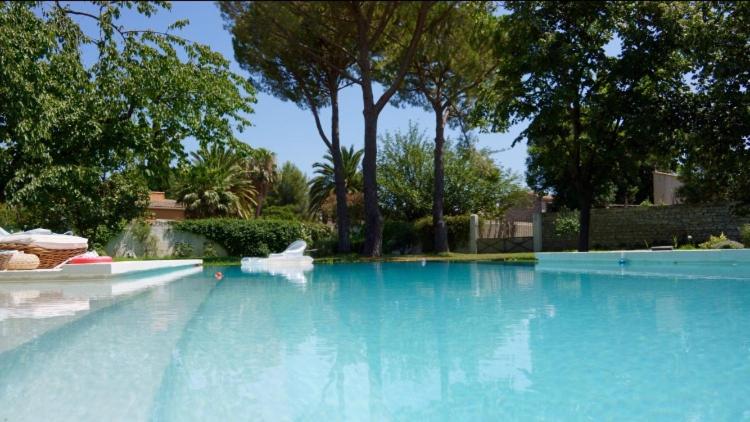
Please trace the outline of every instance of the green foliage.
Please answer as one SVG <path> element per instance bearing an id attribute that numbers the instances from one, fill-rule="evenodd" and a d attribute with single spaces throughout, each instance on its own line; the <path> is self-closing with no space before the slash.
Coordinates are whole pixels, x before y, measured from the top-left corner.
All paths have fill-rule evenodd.
<path id="1" fill-rule="evenodd" d="M 378 161 L 379 196 L 384 214 L 392 219 L 414 220 L 429 214 L 432 208 L 432 198 L 434 174 L 433 145 L 414 123 L 410 125 L 406 133 L 387 133 L 382 140 L 382 146 Z M 500 214 L 526 195 L 514 175 L 498 167 L 492 158 L 492 151 L 487 149 L 477 149 L 470 138 L 457 144 L 446 142 L 444 156 L 445 178 L 445 190 L 444 207 L 446 215 L 456 215 L 478 212 L 494 215 Z"/>
<path id="2" fill-rule="evenodd" d="M 76 14 L 79 3 L 2 2 L 0 6 L 0 105 L 0 200 L 28 210 L 29 225 L 46 227 L 58 231 L 70 229 L 89 238 L 94 245 L 101 245 L 127 221 L 143 213 L 147 202 L 147 184 L 163 185 L 171 162 L 184 160 L 183 140 L 192 136 L 201 144 L 229 139 L 235 127 L 240 129 L 249 123 L 243 115 L 252 111 L 253 90 L 249 82 L 229 71 L 229 61 L 205 45 L 189 42 L 173 34 L 187 23 L 180 21 L 164 32 L 126 28 L 119 19 L 125 10 L 148 17 L 169 5 L 165 3 L 106 2 L 91 10 L 92 17 Z M 84 63 L 83 49 L 93 50 L 94 61 Z"/>
<path id="3" fill-rule="evenodd" d="M 269 214 L 271 207 L 275 207 L 277 214 L 281 208 L 289 210 L 293 216 L 291 219 L 299 219 L 307 214 L 308 204 L 309 200 L 308 193 L 308 184 L 306 176 L 300 169 L 290 162 L 286 162 L 283 166 L 276 182 L 273 187 L 268 199 L 269 206 L 263 212 L 262 216 L 266 218 L 272 218 L 272 214 Z"/>
<path id="4" fill-rule="evenodd" d="M 245 167 L 245 160 L 235 149 L 227 148 L 222 145 L 216 144 L 209 147 L 202 147 L 198 151 L 191 153 L 192 159 L 191 165 L 184 167 L 176 183 L 175 189 L 177 201 L 186 206 L 186 214 L 191 217 L 201 218 L 217 216 L 236 216 L 246 218 L 252 217 L 257 192 L 250 174 Z"/>
<path id="5" fill-rule="evenodd" d="M 209 241 L 205 241 L 203 245 L 203 257 L 206 258 L 216 258 L 218 255 L 218 253 L 215 246 L 213 242 Z"/>
<path id="6" fill-rule="evenodd" d="M 185 258 L 193 256 L 193 248 L 191 244 L 186 242 L 176 242 L 174 249 L 174 254 L 173 252 L 174 257 Z"/>
<path id="7" fill-rule="evenodd" d="M 315 176 L 310 181 L 310 211 L 315 212 L 319 211 L 327 199 L 333 195 L 335 190 L 334 169 L 333 159 L 330 153 L 323 156 L 324 162 L 317 162 L 313 164 L 314 172 Z M 355 150 L 353 145 L 348 148 L 341 147 L 342 165 L 347 193 L 352 194 L 361 191 L 363 187 L 362 182 L 362 176 L 360 163 L 363 154 L 363 150 Z"/>
<path id="8" fill-rule="evenodd" d="M 270 192 L 273 185 L 278 179 L 276 160 L 275 154 L 269 150 L 263 148 L 253 149 L 253 151 L 247 162 L 247 169 L 254 184 L 257 194 L 255 197 L 256 208 L 255 209 L 255 216 L 258 217 L 262 214 L 262 208 L 266 199 Z"/>
<path id="9" fill-rule="evenodd" d="M 750 245 L 750 224 L 745 224 L 740 227 L 740 238 L 742 242 L 746 245 Z"/>
<path id="10" fill-rule="evenodd" d="M 148 203 L 145 181 L 132 171 L 111 174 L 107 179 L 103 180 L 97 168 L 74 166 L 53 166 L 40 171 L 36 176 L 21 171 L 6 187 L 6 191 L 10 196 L 10 204 L 17 207 L 23 207 L 28 218 L 29 225 L 48 228 L 56 232 L 71 230 L 87 238 L 93 246 L 102 246 L 122 229 L 129 220 L 142 215 Z"/>
<path id="11" fill-rule="evenodd" d="M 132 234 L 133 238 L 140 242 L 145 242 L 151 234 L 151 228 L 149 224 L 145 220 L 141 219 L 136 219 L 131 223 L 130 230 L 131 235 Z"/>
<path id="12" fill-rule="evenodd" d="M 558 238 L 569 238 L 574 236 L 580 231 L 580 216 L 578 210 L 572 211 L 564 210 L 559 212 L 557 217 L 554 222 L 555 234 Z"/>
<path id="13" fill-rule="evenodd" d="M 449 248 L 454 251 L 466 245 L 469 237 L 470 219 L 470 215 L 456 215 L 454 216 L 446 216 L 445 220 L 447 228 L 448 240 Z M 432 222 L 432 218 L 428 216 L 417 220 L 414 224 L 419 237 L 423 252 L 429 252 L 434 251 L 434 231 Z"/>
<path id="14" fill-rule="evenodd" d="M 9 232 L 15 231 L 19 231 L 25 228 L 25 224 L 26 218 L 23 212 L 23 210 L 4 203 L 0 203 L 0 227 Z"/>
<path id="15" fill-rule="evenodd" d="M 594 205 L 611 201 L 618 196 L 631 197 L 633 185 L 643 186 L 642 177 L 656 166 L 666 168 L 675 167 L 675 144 L 684 125 L 679 113 L 684 107 L 682 100 L 687 89 L 683 80 L 688 67 L 680 47 L 684 31 L 678 26 L 686 5 L 675 2 L 509 2 L 496 37 L 497 81 L 477 110 L 485 110 L 499 128 L 504 127 L 510 115 L 513 122 L 529 121 L 528 127 L 513 142 L 526 141 L 528 146 L 527 183 L 536 192 L 553 192 L 558 205 L 588 210 Z M 588 249 L 588 236 L 581 236 L 580 250 Z M 645 191 L 634 195 L 641 200 L 648 195 L 648 183 Z M 614 53 L 610 50 L 616 40 L 621 51 Z M 588 221 L 582 221 L 581 230 L 588 230 Z"/>
<path id="16" fill-rule="evenodd" d="M 281 206 L 273 205 L 265 207 L 261 218 L 271 220 L 298 221 L 302 220 L 301 216 L 299 213 L 299 208 L 294 205 L 290 204 Z"/>
<path id="17" fill-rule="evenodd" d="M 493 2 L 477 1 L 454 4 L 450 2 L 438 3 L 430 13 L 438 17 L 428 28 L 422 44 L 418 50 L 395 100 L 400 103 L 417 106 L 434 113 L 444 122 L 463 129 L 485 125 L 482 121 L 473 120 L 477 115 L 469 115 L 469 111 L 475 107 L 477 96 L 492 80 L 491 75 L 498 65 L 492 60 L 488 60 L 492 55 L 494 41 L 492 36 L 497 27 L 496 6 Z M 385 76 L 387 81 L 398 72 L 395 62 Z"/>
<path id="18" fill-rule="evenodd" d="M 173 223 L 173 229 L 203 235 L 225 247 L 230 256 L 265 256 L 271 252 L 279 252 L 283 250 L 292 242 L 298 239 L 306 240 L 312 249 L 320 241 L 330 237 L 332 231 L 328 227 L 320 224 L 291 221 L 269 220 L 264 219 L 248 220 L 224 218 L 215 218 L 211 219 L 202 219 L 178 221 Z"/>
<path id="19" fill-rule="evenodd" d="M 681 143 L 681 162 L 680 176 L 684 184 L 681 193 L 686 202 L 702 203 L 721 202 L 738 202 L 750 205 L 750 142 L 750 66 L 747 43 L 750 38 L 750 5 L 746 2 L 723 2 L 690 2 L 687 19 L 683 19 L 683 29 L 687 36 L 685 44 L 692 72 L 686 75 L 691 85 L 689 100 L 686 109 L 690 112 L 683 122 L 686 132 Z"/>
<path id="20" fill-rule="evenodd" d="M 383 228 L 383 251 L 386 253 L 392 253 L 397 252 L 401 254 L 409 253 L 413 248 L 419 244 L 420 240 L 419 235 L 413 222 L 390 220 L 385 220 Z"/>
<path id="21" fill-rule="evenodd" d="M 738 242 L 728 239 L 724 233 L 722 233 L 718 236 L 710 236 L 706 242 L 699 244 L 699 248 L 704 249 L 740 249 L 744 247 L 744 245 Z"/>

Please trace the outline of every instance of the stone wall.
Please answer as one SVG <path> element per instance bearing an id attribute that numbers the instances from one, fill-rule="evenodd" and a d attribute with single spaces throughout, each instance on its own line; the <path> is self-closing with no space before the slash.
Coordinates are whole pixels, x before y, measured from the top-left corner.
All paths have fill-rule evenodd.
<path id="1" fill-rule="evenodd" d="M 621 208 L 592 209 L 590 240 L 590 249 L 639 249 L 660 245 L 673 245 L 676 236 L 678 244 L 688 243 L 687 237 L 692 236 L 693 244 L 703 242 L 711 235 L 717 235 L 723 232 L 731 239 L 740 240 L 739 227 L 750 222 L 750 217 L 741 217 L 732 213 L 731 207 L 726 205 L 706 206 L 684 205 L 632 207 Z M 555 223 L 558 213 L 542 213 L 542 250 L 547 251 L 574 250 L 577 245 L 577 237 L 558 238 L 555 233 Z"/>
<path id="2" fill-rule="evenodd" d="M 157 220 L 151 223 L 149 239 L 144 243 L 134 236 L 129 226 L 121 233 L 109 242 L 105 248 L 108 255 L 115 257 L 171 257 L 175 255 L 175 249 L 179 243 L 187 244 L 192 251 L 192 256 L 201 257 L 205 256 L 205 250 L 207 246 L 213 249 L 216 256 L 228 256 L 223 246 L 200 235 L 179 231 L 172 229 L 169 222 Z"/>

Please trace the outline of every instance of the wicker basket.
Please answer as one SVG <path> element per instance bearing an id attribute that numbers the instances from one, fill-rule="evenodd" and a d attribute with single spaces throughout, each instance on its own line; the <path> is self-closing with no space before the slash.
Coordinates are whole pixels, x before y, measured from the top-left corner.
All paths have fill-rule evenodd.
<path id="1" fill-rule="evenodd" d="M 48 269 L 56 267 L 65 261 L 75 256 L 85 253 L 88 248 L 64 249 L 50 249 L 15 243 L 0 243 L 0 249 L 11 249 L 26 253 L 35 255 L 39 258 L 40 264 L 38 268 L 43 269 Z"/>
<path id="2" fill-rule="evenodd" d="M 5 270 L 10 259 L 17 251 L 13 250 L 0 250 L 0 271 Z"/>
<path id="3" fill-rule="evenodd" d="M 6 270 L 33 270 L 39 268 L 40 264 L 40 259 L 36 255 L 19 252 L 11 256 L 7 265 Z"/>

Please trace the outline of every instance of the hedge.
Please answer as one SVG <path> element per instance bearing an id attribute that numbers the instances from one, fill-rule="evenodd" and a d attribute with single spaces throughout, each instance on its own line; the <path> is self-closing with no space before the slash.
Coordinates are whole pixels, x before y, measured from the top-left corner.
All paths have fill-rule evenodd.
<path id="1" fill-rule="evenodd" d="M 449 249 L 453 252 L 468 243 L 470 224 L 470 215 L 459 215 L 457 216 L 445 216 L 444 219 L 446 223 L 447 229 Z M 432 221 L 432 216 L 420 218 L 414 223 L 415 229 L 418 234 L 424 252 L 434 252 L 434 233 Z"/>
<path id="2" fill-rule="evenodd" d="M 173 229 L 202 235 L 222 245 L 231 256 L 266 256 L 270 253 L 283 251 L 289 244 L 298 239 L 302 239 L 308 242 L 309 247 L 314 248 L 317 243 L 321 243 L 332 235 L 330 228 L 322 224 L 305 222 L 261 219 L 247 220 L 227 218 L 212 218 L 208 219 L 195 219 L 172 222 Z"/>
<path id="3" fill-rule="evenodd" d="M 431 215 L 412 222 L 389 220 L 384 221 L 383 238 L 383 252 L 388 253 L 398 252 L 403 253 L 413 252 L 419 244 L 423 252 L 434 252 L 434 233 Z M 468 241 L 470 218 L 467 214 L 457 216 L 444 216 L 447 226 L 449 247 L 452 252 L 466 245 Z"/>

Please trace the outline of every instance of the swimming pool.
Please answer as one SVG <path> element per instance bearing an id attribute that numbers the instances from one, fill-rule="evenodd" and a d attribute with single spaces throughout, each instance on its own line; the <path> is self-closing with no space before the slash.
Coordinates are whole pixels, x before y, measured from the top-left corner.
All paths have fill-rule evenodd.
<path id="1" fill-rule="evenodd" d="M 242 274 L 238 267 L 213 268 L 166 283 L 156 283 L 135 293 L 89 295 L 86 286 L 47 285 L 40 289 L 0 286 L 0 337 L 7 346 L 0 354 L 0 421 L 51 420 L 216 420 L 586 420 L 739 420 L 750 418 L 750 279 L 673 275 L 545 270 L 529 265 L 431 263 L 414 263 L 317 265 L 302 284 L 281 276 Z M 89 306 L 68 306 L 68 313 L 40 318 L 17 309 L 55 301 L 57 310 L 85 296 Z M 32 329 L 37 337 L 9 341 Z M 211 276 L 216 269 L 226 273 L 218 282 Z"/>

